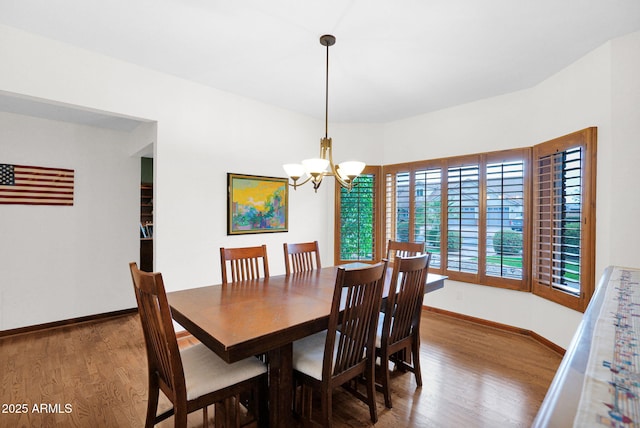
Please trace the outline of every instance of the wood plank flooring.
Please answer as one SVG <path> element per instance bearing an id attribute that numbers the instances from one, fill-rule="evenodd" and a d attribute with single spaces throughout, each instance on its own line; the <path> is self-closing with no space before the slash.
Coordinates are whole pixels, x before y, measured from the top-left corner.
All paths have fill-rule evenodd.
<path id="1" fill-rule="evenodd" d="M 7 337 L 0 341 L 0 427 L 143 427 L 146 404 L 146 359 L 141 329 L 137 315 L 128 315 L 108 320 Z M 424 387 L 417 389 L 412 373 L 394 375 L 392 381 L 393 409 L 385 409 L 381 393 L 377 395 L 379 420 L 375 426 L 383 428 L 420 427 L 529 427 L 534 418 L 562 357 L 530 338 L 430 312 L 423 312 L 421 357 Z M 346 393 L 340 391 L 335 394 L 333 419 L 335 427 L 358 427 L 371 426 L 366 406 Z M 190 415 L 190 427 L 202 426 L 201 412 Z M 170 418 L 158 426 L 171 427 L 173 422 Z M 26 407 L 26 413 L 15 412 Z M 168 405 L 166 398 L 161 407 Z"/>

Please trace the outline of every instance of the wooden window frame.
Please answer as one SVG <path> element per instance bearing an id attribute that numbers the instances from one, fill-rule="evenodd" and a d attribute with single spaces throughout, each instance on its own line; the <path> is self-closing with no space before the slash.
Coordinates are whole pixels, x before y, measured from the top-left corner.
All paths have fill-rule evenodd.
<path id="1" fill-rule="evenodd" d="M 595 219 L 597 146 L 597 128 L 591 127 L 533 146 L 532 164 L 536 164 L 541 157 L 566 151 L 571 148 L 580 147 L 583 151 L 581 155 L 581 199 L 580 272 L 579 292 L 577 296 L 540 281 L 537 272 L 550 266 L 543 263 L 538 263 L 534 251 L 532 263 L 532 292 L 539 296 L 578 311 L 584 312 L 593 294 L 595 287 Z M 533 187 L 534 192 L 532 213 L 540 218 L 543 208 L 539 206 L 536 191 L 540 186 L 538 174 L 534 172 Z M 539 241 L 539 233 L 533 223 L 532 228 L 532 247 L 542 245 Z"/>

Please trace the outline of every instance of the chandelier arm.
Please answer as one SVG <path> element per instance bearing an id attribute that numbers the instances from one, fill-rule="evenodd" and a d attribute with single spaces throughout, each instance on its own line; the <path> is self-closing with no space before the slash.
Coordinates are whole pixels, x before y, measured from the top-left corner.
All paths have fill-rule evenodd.
<path id="1" fill-rule="evenodd" d="M 300 182 L 299 182 L 296 180 L 292 183 L 290 179 L 288 183 L 289 185 L 290 186 L 294 188 L 294 190 L 301 186 L 305 184 L 312 179 L 312 176 L 308 176 L 307 178 Z"/>
<path id="2" fill-rule="evenodd" d="M 330 162 L 331 172 L 328 172 L 324 174 L 332 176 L 339 182 L 341 186 L 349 189 L 350 190 L 352 186 L 351 182 L 344 180 L 338 171 L 338 167 L 335 166 L 331 160 Z"/>
<path id="3" fill-rule="evenodd" d="M 329 153 L 330 166 L 331 172 L 328 171 L 323 175 L 332 176 L 338 181 L 341 186 L 346 188 L 351 191 L 353 181 L 345 181 L 340 174 L 339 175 L 338 169 L 333 162 L 331 152 L 330 150 Z"/>
<path id="4" fill-rule="evenodd" d="M 337 171 L 337 168 L 336 171 L 334 174 L 334 178 L 339 182 L 341 186 L 346 188 L 349 190 L 351 190 L 353 183 L 353 181 L 346 181 L 343 179 L 342 179 L 340 175 Z"/>

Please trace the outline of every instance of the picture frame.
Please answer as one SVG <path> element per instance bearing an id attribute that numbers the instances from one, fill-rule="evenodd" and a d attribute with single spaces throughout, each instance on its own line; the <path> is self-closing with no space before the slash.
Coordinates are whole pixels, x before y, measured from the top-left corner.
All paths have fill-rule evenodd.
<path id="1" fill-rule="evenodd" d="M 288 232 L 288 178 L 269 177 L 231 173 L 227 173 L 227 235 L 252 234 L 261 233 Z"/>

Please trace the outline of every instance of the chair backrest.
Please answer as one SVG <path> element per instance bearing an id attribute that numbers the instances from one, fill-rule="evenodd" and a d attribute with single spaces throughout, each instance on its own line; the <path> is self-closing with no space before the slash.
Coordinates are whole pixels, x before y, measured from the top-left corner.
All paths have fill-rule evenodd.
<path id="1" fill-rule="evenodd" d="M 420 254 L 425 253 L 425 247 L 424 243 L 412 242 L 402 242 L 389 240 L 388 242 L 386 259 L 388 260 L 390 265 L 394 264 L 395 257 L 399 256 L 404 257 L 416 256 Z"/>
<path id="2" fill-rule="evenodd" d="M 407 257 L 397 256 L 392 273 L 390 290 L 387 300 L 382 330 L 382 343 L 392 344 L 411 336 L 414 332 L 419 331 L 420 316 L 424 295 L 424 289 L 431 256 L 430 252 L 422 255 Z M 397 288 L 394 294 L 392 290 L 394 283 Z"/>
<path id="3" fill-rule="evenodd" d="M 138 309 L 145 340 L 148 361 L 149 377 L 155 376 L 162 391 L 169 397 L 172 402 L 181 401 L 186 402 L 186 387 L 183 368 L 169 306 L 161 273 L 151 273 L 140 271 L 135 262 L 130 262 L 130 267 Z"/>
<path id="4" fill-rule="evenodd" d="M 266 244 L 261 246 L 238 248 L 220 248 L 220 253 L 222 277 L 222 282 L 225 283 L 229 282 L 227 271 L 227 264 L 231 271 L 231 282 L 241 281 L 255 279 L 262 277 L 269 277 L 269 269 Z M 260 267 L 262 265 L 262 273 Z"/>
<path id="5" fill-rule="evenodd" d="M 288 244 L 289 243 L 283 243 L 286 273 L 288 276 L 290 273 L 308 271 L 321 268 L 321 264 L 319 250 L 319 246 L 317 241 L 312 242 Z"/>
<path id="6" fill-rule="evenodd" d="M 373 358 L 376 331 L 384 284 L 384 277 L 388 263 L 384 262 L 360 269 L 347 270 L 343 268 L 338 268 L 329 321 L 323 361 L 323 379 L 330 379 L 334 385 L 340 385 L 354 376 L 354 372 L 364 372 L 366 358 Z"/>

